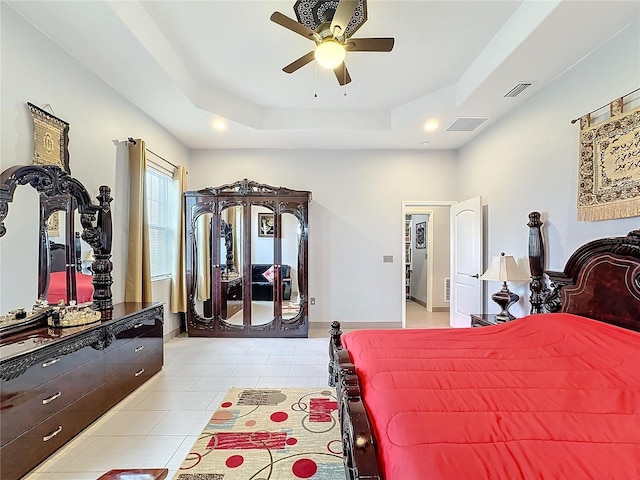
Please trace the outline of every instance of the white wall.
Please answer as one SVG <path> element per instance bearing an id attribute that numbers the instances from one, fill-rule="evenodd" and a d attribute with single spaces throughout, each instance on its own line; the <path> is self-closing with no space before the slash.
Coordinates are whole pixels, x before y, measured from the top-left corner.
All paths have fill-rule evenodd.
<path id="1" fill-rule="evenodd" d="M 450 303 L 444 300 L 445 290 L 444 280 L 450 276 L 450 206 L 430 206 L 429 208 L 432 212 L 430 220 L 433 225 L 433 256 L 432 260 L 433 264 L 433 291 L 432 306 L 435 311 L 443 311 L 450 307 Z"/>
<path id="2" fill-rule="evenodd" d="M 640 227 L 638 218 L 593 222 L 578 222 L 576 205 L 579 126 L 569 121 L 638 88 L 640 80 L 640 28 L 636 22 L 558 78 L 549 86 L 529 99 L 525 104 L 489 128 L 459 152 L 459 198 L 468 198 L 483 194 L 488 207 L 486 259 L 503 251 L 526 263 L 528 234 L 528 213 L 535 210 L 542 212 L 547 245 L 547 269 L 562 270 L 568 257 L 577 247 L 590 240 L 606 236 L 624 235 L 631 230 Z M 490 282 L 486 289 L 489 311 L 498 312 L 497 307 L 488 297 L 500 288 L 497 283 Z M 520 303 L 512 308 L 513 315 L 520 316 L 530 311 L 528 302 L 521 298 Z M 526 284 L 512 288 L 522 297 L 529 298 Z"/>
<path id="3" fill-rule="evenodd" d="M 334 320 L 356 322 L 400 322 L 404 295 L 402 290 L 404 223 L 402 216 L 402 201 L 419 199 L 448 200 L 456 197 L 456 156 L 454 151 L 288 150 L 201 150 L 192 152 L 188 187 L 192 190 L 229 183 L 246 178 L 271 185 L 311 191 L 313 196 L 309 211 L 309 294 L 317 299 L 316 305 L 310 307 L 310 322 L 329 322 Z M 382 255 L 393 255 L 395 263 L 382 263 Z"/>
<path id="4" fill-rule="evenodd" d="M 429 230 L 428 223 L 430 220 L 429 215 L 413 214 L 411 217 L 411 263 L 410 292 L 411 297 L 426 306 L 427 302 L 427 282 L 428 278 L 426 253 L 428 252 L 428 243 L 432 241 L 428 235 Z M 424 222 L 425 224 L 425 237 L 426 241 L 425 248 L 416 249 L 416 238 L 417 240 L 416 229 L 417 225 Z"/>
<path id="5" fill-rule="evenodd" d="M 124 270 L 126 262 L 128 211 L 128 179 L 127 166 L 128 156 L 126 146 L 115 141 L 133 137 L 144 138 L 149 148 L 176 163 L 187 164 L 189 151 L 170 134 L 50 41 L 6 4 L 2 2 L 1 7 L 1 134 L 0 166 L 2 170 L 14 164 L 30 164 L 33 153 L 33 125 L 25 102 L 30 102 L 41 107 L 49 103 L 57 116 L 70 124 L 69 137 L 70 166 L 72 175 L 80 180 L 92 195 L 97 195 L 100 184 L 111 186 L 113 198 L 114 240 L 113 250 L 114 276 L 113 294 L 115 303 L 124 300 Z M 3 300 L 19 294 L 11 288 L 16 284 L 5 278 L 6 272 L 19 271 L 25 267 L 13 265 L 12 259 L 23 260 L 36 254 L 34 249 L 28 253 L 19 252 L 14 248 L 4 248 L 5 237 L 0 241 L 2 286 L 1 296 Z M 177 318 L 168 314 L 165 326 L 165 334 L 177 328 Z M 11 204 L 8 219 L 19 212 L 19 207 Z M 13 234 L 9 229 L 6 237 Z M 157 298 L 159 302 L 168 298 Z"/>

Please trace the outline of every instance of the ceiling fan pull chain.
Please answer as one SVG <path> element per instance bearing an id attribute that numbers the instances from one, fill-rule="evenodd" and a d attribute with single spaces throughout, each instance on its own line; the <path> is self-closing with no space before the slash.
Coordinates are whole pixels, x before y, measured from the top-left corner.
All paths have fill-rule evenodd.
<path id="1" fill-rule="evenodd" d="M 314 62 L 315 81 L 314 92 L 314 98 L 317 98 L 318 96 L 317 91 L 318 83 L 317 66 L 317 62 Z"/>
<path id="2" fill-rule="evenodd" d="M 347 97 L 347 84 L 346 77 L 347 73 L 346 64 L 343 69 L 344 88 L 344 91 L 343 96 Z"/>

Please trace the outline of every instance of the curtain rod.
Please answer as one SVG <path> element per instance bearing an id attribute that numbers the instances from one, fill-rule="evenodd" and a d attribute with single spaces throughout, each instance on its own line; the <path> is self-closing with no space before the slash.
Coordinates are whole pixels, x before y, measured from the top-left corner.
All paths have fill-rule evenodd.
<path id="1" fill-rule="evenodd" d="M 571 120 L 571 124 L 573 124 L 580 120 L 583 116 L 588 115 L 589 115 L 606 107 L 610 105 L 610 103 L 608 103 L 589 112 L 575 119 Z M 640 88 L 638 88 L 618 98 L 623 98 L 627 97 L 632 94 L 637 92 L 640 91 Z"/>
<path id="2" fill-rule="evenodd" d="M 178 166 L 167 160 L 154 152 L 147 148 L 145 148 L 146 151 L 157 157 L 162 160 L 171 165 L 177 170 Z M 127 141 L 131 143 L 135 145 L 138 143 L 132 137 L 129 137 Z"/>

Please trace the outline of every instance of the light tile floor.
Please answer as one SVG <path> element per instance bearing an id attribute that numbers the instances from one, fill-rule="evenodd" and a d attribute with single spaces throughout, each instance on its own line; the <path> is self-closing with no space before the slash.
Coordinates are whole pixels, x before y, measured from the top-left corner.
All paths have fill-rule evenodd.
<path id="1" fill-rule="evenodd" d="M 225 339 L 177 337 L 166 343 L 164 366 L 161 372 L 107 413 L 58 452 L 36 468 L 25 480 L 94 480 L 110 469 L 139 468 L 168 468 L 171 480 L 200 433 L 230 387 L 309 387 L 327 386 L 328 331 L 311 329 L 308 339 Z M 440 328 L 448 326 L 448 313 L 429 313 L 416 303 L 407 302 L 407 325 L 411 328 Z"/>
<path id="2" fill-rule="evenodd" d="M 200 433 L 230 387 L 310 387 L 327 385 L 328 335 L 326 331 L 311 330 L 309 339 L 220 339 L 176 337 L 165 344 L 165 359 L 162 371 L 111 410 L 27 476 L 24 480 L 94 480 L 107 471 L 116 468 L 169 468 L 169 478 L 173 477 Z"/>

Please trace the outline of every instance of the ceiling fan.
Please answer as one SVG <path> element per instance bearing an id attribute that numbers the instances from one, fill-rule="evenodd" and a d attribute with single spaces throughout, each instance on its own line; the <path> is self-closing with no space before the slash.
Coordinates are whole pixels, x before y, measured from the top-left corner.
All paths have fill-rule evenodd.
<path id="1" fill-rule="evenodd" d="M 286 73 L 292 73 L 315 59 L 323 67 L 333 69 L 336 77 L 341 86 L 351 82 L 351 78 L 344 62 L 346 52 L 390 52 L 394 45 L 394 38 L 350 38 L 356 29 L 366 20 L 366 0 L 339 0 L 337 4 L 333 1 L 305 2 L 305 5 L 320 3 L 322 13 L 317 25 L 312 22 L 313 29 L 279 12 L 275 12 L 271 15 L 270 20 L 298 34 L 315 42 L 316 46 L 314 50 L 302 56 L 282 69 Z M 349 25 L 357 10 L 362 14 L 355 27 Z"/>

